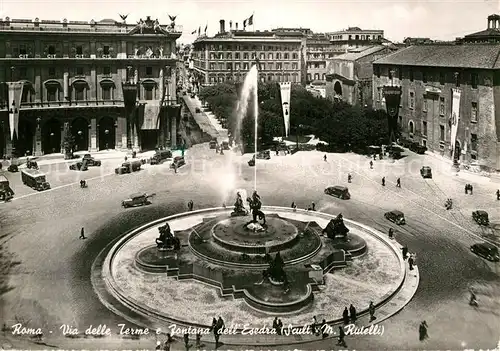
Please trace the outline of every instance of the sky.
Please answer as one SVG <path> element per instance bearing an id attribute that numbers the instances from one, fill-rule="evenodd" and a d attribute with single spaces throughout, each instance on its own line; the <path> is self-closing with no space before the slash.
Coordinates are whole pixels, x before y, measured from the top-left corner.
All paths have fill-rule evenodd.
<path id="1" fill-rule="evenodd" d="M 149 16 L 154 19 L 158 18 L 161 24 L 170 24 L 168 15 L 177 16 L 176 25 L 183 25 L 183 34 L 178 43 L 191 43 L 197 36 L 190 33 L 201 27 L 202 34 L 207 25 L 207 33 L 210 37 L 218 32 L 220 19 L 226 20 L 226 30 L 230 21 L 239 23 L 240 30 L 244 19 L 254 14 L 254 30 L 268 30 L 278 27 L 296 27 L 309 28 L 316 32 L 333 32 L 355 26 L 364 29 L 382 29 L 386 38 L 396 42 L 408 37 L 427 37 L 440 40 L 451 40 L 461 36 L 486 29 L 487 25 L 487 16 L 494 13 L 500 14 L 500 0 L 409 0 L 403 1 L 387 0 L 253 0 L 116 0 L 0 0 L 0 18 L 34 19 L 59 20 L 63 19 L 83 21 L 110 19 L 120 20 L 119 14 L 128 14 L 127 23 L 135 23 L 141 18 Z"/>

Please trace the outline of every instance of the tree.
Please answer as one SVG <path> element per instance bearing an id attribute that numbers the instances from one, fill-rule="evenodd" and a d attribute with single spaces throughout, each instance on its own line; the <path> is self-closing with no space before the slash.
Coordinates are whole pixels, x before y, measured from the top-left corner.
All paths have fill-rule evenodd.
<path id="1" fill-rule="evenodd" d="M 72 159 L 73 157 L 73 152 L 75 144 L 75 137 L 73 136 L 69 127 L 65 127 L 66 130 L 63 141 L 63 146 L 65 153 L 65 159 Z"/>

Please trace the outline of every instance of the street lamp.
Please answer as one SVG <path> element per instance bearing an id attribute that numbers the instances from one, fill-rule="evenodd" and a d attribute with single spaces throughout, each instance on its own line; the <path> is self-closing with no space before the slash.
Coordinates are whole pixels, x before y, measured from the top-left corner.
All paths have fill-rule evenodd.
<path id="1" fill-rule="evenodd" d="M 391 86 L 393 86 L 393 85 L 395 70 L 391 69 L 393 70 L 390 70 L 391 78 Z"/>
<path id="2" fill-rule="evenodd" d="M 304 126 L 301 124 L 299 124 L 297 129 L 296 132 L 297 136 L 296 134 L 296 147 L 298 151 L 299 148 L 299 132 Z"/>

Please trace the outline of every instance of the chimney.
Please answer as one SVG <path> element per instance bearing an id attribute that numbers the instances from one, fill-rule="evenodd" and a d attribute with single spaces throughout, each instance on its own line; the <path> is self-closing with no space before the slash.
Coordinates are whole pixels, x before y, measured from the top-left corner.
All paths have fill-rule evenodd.
<path id="1" fill-rule="evenodd" d="M 238 31 L 238 24 L 236 21 L 235 26 L 235 31 Z"/>
<path id="2" fill-rule="evenodd" d="M 232 31 L 232 27 L 233 23 L 231 19 L 229 23 L 230 25 L 230 31 Z"/>
<path id="3" fill-rule="evenodd" d="M 221 35 L 223 33 L 225 33 L 225 20 L 221 19 L 220 22 L 220 31 Z"/>

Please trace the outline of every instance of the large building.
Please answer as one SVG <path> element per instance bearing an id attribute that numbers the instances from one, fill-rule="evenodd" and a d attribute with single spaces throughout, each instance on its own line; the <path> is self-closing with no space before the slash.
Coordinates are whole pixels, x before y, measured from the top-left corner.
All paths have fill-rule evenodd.
<path id="1" fill-rule="evenodd" d="M 500 44 L 467 44 L 459 45 L 431 44 L 405 48 L 374 62 L 373 90 L 374 108 L 384 108 L 383 86 L 400 86 L 402 92 L 398 120 L 402 135 L 426 147 L 431 151 L 465 164 L 470 163 L 477 163 L 485 169 L 500 170 Z"/>
<path id="2" fill-rule="evenodd" d="M 326 79 L 326 97 L 332 100 L 336 99 L 345 101 L 352 105 L 369 106 L 373 104 L 372 98 L 373 66 L 374 61 L 396 50 L 395 45 L 377 45 L 353 49 L 349 53 L 342 54 L 328 60 L 328 65 Z"/>
<path id="3" fill-rule="evenodd" d="M 192 57 L 195 80 L 200 85 L 214 84 L 218 82 L 231 81 L 241 81 L 254 63 L 258 61 L 260 67 L 259 74 L 260 81 L 293 82 L 302 83 L 304 78 L 303 35 L 270 31 L 251 31 L 239 30 L 237 23 L 233 30 L 232 23 L 227 31 L 225 27 L 225 20 L 220 20 L 220 32 L 213 37 L 201 36 L 193 43 L 193 50 Z"/>
<path id="4" fill-rule="evenodd" d="M 173 22 L 168 25 L 162 25 L 148 17 L 137 24 L 130 25 L 123 21 L 108 20 L 84 22 L 63 20 L 58 21 L 0 18 L 0 156 L 38 155 L 56 152 L 62 152 L 66 135 L 71 132 L 75 139 L 75 150 L 130 149 L 144 149 L 174 145 L 178 142 L 176 128 L 179 111 L 176 96 L 176 42 L 183 30 Z"/>
<path id="5" fill-rule="evenodd" d="M 493 14 L 487 17 L 487 28 L 484 30 L 464 36 L 463 38 L 458 38 L 456 43 L 500 43 L 500 15 L 496 14 Z"/>
<path id="6" fill-rule="evenodd" d="M 351 49 L 362 47 L 370 46 L 376 44 L 380 44 L 384 42 L 384 30 L 370 30 L 362 29 L 358 27 L 348 27 L 350 28 L 340 31 L 327 33 L 333 46 L 335 50 L 338 50 L 342 52 L 347 52 Z"/>

